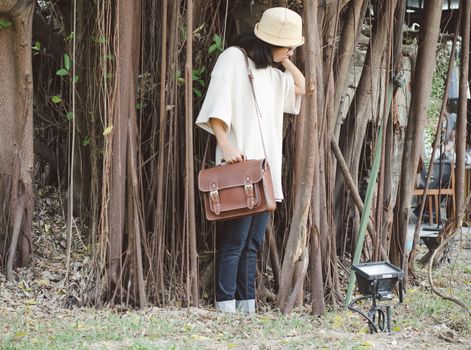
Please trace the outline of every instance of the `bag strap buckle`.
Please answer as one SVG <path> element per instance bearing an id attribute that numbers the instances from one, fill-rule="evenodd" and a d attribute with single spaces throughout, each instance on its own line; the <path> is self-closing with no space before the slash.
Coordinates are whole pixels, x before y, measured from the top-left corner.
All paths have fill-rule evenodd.
<path id="1" fill-rule="evenodd" d="M 248 173 L 244 178 L 244 188 L 247 199 L 247 207 L 252 210 L 255 205 L 255 197 L 253 183 L 251 176 Z"/>
<path id="2" fill-rule="evenodd" d="M 213 180 L 210 184 L 210 188 L 209 197 L 211 201 L 212 205 L 213 203 L 214 213 L 217 215 L 219 215 L 221 210 L 220 198 L 219 196 L 217 183 Z"/>

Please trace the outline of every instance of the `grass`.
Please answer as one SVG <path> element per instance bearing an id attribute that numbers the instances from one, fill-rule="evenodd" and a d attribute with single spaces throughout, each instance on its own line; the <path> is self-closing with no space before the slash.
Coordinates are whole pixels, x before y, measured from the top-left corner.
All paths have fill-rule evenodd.
<path id="1" fill-rule="evenodd" d="M 237 348 L 251 343 L 251 339 L 261 339 L 265 342 L 273 341 L 283 348 L 301 348 L 308 346 L 319 348 L 330 348 L 334 342 L 337 346 L 348 343 L 352 340 L 333 333 L 333 329 L 341 329 L 349 323 L 347 313 L 331 313 L 323 320 L 305 313 L 294 313 L 287 317 L 273 312 L 255 316 L 231 315 L 222 315 L 209 311 L 193 310 L 175 310 L 149 309 L 138 312 L 117 313 L 110 310 L 80 309 L 75 311 L 61 310 L 51 317 L 43 319 L 34 316 L 34 310 L 38 306 L 25 306 L 12 313 L 2 311 L 0 325 L 3 335 L 1 345 L 2 349 L 87 349 L 91 348 L 102 349 L 115 348 L 138 349 L 168 349 Z M 360 349 L 365 344 L 361 338 L 352 343 Z M 329 332 L 321 333 L 322 329 L 330 324 Z M 318 332 L 321 336 L 314 336 Z"/>
<path id="2" fill-rule="evenodd" d="M 401 314 L 401 324 L 405 327 L 409 326 L 414 327 L 424 327 L 425 324 L 431 327 L 435 324 L 443 325 L 466 336 L 471 336 L 471 318 L 469 313 L 467 314 L 465 310 L 453 302 L 443 299 L 433 293 L 426 282 L 422 282 L 420 286 L 414 287 L 409 290 L 406 297 L 404 306 L 405 310 Z M 445 264 L 433 273 L 434 284 L 443 292 L 465 303 L 470 310 L 471 308 L 471 276 L 468 262 Z M 426 270 L 418 269 L 419 276 L 422 281 L 426 281 Z"/>
<path id="3" fill-rule="evenodd" d="M 304 348 L 321 349 L 371 349 L 377 345 L 377 341 L 389 336 L 381 334 L 377 335 L 368 335 L 366 322 L 355 314 L 344 310 L 330 311 L 323 319 L 300 311 L 287 316 L 272 312 L 253 316 L 233 315 L 223 315 L 210 311 L 192 309 L 188 310 L 166 310 L 154 308 L 140 311 L 118 313 L 111 310 L 80 309 L 76 310 L 56 310 L 48 317 L 37 312 L 40 306 L 27 306 L 20 307 L 14 312 L 2 310 L 0 314 L 0 329 L 2 336 L 0 344 L 2 349 L 199 349 L 203 348 L 218 349 L 235 349 L 246 348 L 269 349 L 300 349 Z M 401 306 L 395 314 L 397 331 L 408 330 L 419 330 L 429 328 L 438 322 L 446 322 L 448 326 L 463 335 L 469 334 L 470 323 L 456 311 L 450 303 L 436 298 L 429 293 L 410 291 L 405 305 Z"/>
<path id="4" fill-rule="evenodd" d="M 415 271 L 420 281 L 419 285 L 409 288 L 403 304 L 393 309 L 393 333 L 368 334 L 368 324 L 360 315 L 343 309 L 331 310 L 322 318 L 310 315 L 308 307 L 286 316 L 270 310 L 252 316 L 240 315 L 223 315 L 207 309 L 166 309 L 152 308 L 136 311 L 119 312 L 115 310 L 86 308 L 71 310 L 61 309 L 53 304 L 44 302 L 30 294 L 24 296 L 18 295 L 8 298 L 0 296 L 0 349 L 247 349 L 352 349 L 359 350 L 380 348 L 385 349 L 423 348 L 430 349 L 448 348 L 465 349 L 471 344 L 471 317 L 457 305 L 433 294 L 428 286 L 426 270 L 418 268 Z M 471 308 L 471 264 L 467 261 L 445 265 L 434 271 L 434 281 L 438 287 L 464 302 Z M 0 285 L 0 293 L 4 286 Z"/>

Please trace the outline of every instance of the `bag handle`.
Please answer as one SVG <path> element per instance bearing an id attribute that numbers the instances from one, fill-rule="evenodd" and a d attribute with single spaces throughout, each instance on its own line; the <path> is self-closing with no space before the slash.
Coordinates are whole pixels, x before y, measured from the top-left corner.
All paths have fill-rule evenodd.
<path id="1" fill-rule="evenodd" d="M 257 116 L 258 125 L 262 143 L 265 159 L 267 159 L 266 147 L 264 142 L 260 119 L 263 118 L 260 110 L 258 102 L 256 96 L 253 82 L 254 78 L 249 62 L 247 52 L 242 47 L 236 46 L 237 48 L 241 50 L 244 55 L 247 71 L 252 93 L 254 100 Z M 202 170 L 206 168 L 206 160 L 208 148 L 209 146 L 210 138 L 208 138 L 205 148 L 205 150 L 202 162 Z"/>

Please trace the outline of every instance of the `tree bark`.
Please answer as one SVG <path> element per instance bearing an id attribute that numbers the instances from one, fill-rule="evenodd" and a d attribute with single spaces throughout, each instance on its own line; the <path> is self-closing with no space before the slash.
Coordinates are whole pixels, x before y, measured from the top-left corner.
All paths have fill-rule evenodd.
<path id="1" fill-rule="evenodd" d="M 345 91 L 348 76 L 349 68 L 352 64 L 354 56 L 354 49 L 357 43 L 361 27 L 361 23 L 367 8 L 366 4 L 367 2 L 363 0 L 352 0 L 349 5 L 343 26 L 336 58 L 335 82 L 334 113 L 334 117 L 330 122 L 332 123 L 331 127 L 334 131 L 334 135 L 337 135 L 340 130 L 341 122 L 339 118 L 339 111 Z"/>
<path id="2" fill-rule="evenodd" d="M 126 225 L 133 225 L 132 221 L 127 223 L 125 212 L 126 204 L 126 181 L 127 159 L 128 131 L 131 114 L 135 114 L 137 78 L 137 70 L 139 66 L 139 49 L 136 32 L 140 32 L 140 4 L 123 0 L 119 0 L 117 6 L 117 24 L 115 41 L 117 46 L 115 87 L 112 99 L 112 115 L 113 125 L 104 126 L 113 128 L 111 133 L 112 151 L 111 177 L 110 186 L 109 227 L 109 235 L 108 239 L 109 249 L 108 261 L 109 267 L 109 281 L 111 289 L 118 287 L 123 270 L 123 263 L 122 259 L 124 234 Z"/>
<path id="3" fill-rule="evenodd" d="M 335 49 L 335 40 L 339 23 L 339 13 L 342 1 L 340 0 L 331 0 L 326 3 L 326 9 L 323 15 L 318 14 L 318 22 L 322 24 L 322 29 L 323 65 L 318 67 L 317 78 L 318 76 L 318 113 L 320 117 L 319 126 L 319 180 L 318 189 L 313 191 L 313 206 L 317 201 L 319 208 L 319 230 L 322 261 L 322 273 L 324 277 L 325 288 L 327 292 L 336 288 L 332 285 L 335 279 L 336 269 L 331 268 L 330 260 L 332 250 L 336 251 L 335 244 L 335 223 L 332 217 L 332 194 L 335 183 L 331 177 L 332 170 L 331 153 L 325 151 L 330 148 L 330 140 L 332 132 L 331 128 L 332 124 L 330 120 L 334 119 L 334 76 L 333 66 Z M 317 265 L 312 261 L 311 268 Z M 314 241 L 310 241 L 312 246 Z"/>
<path id="4" fill-rule="evenodd" d="M 370 111 L 375 102 L 374 94 L 378 94 L 378 87 L 384 53 L 388 40 L 389 28 L 384 25 L 392 15 L 391 11 L 394 11 L 397 0 L 393 0 L 391 5 L 378 3 L 379 8 L 376 21 L 373 27 L 370 43 L 356 93 L 350 106 L 347 118 L 342 132 L 347 142 L 342 142 L 340 145 L 354 180 L 358 183 L 358 166 L 361 153 L 361 147 L 363 143 L 368 121 L 372 118 Z"/>
<path id="5" fill-rule="evenodd" d="M 140 167 L 137 161 L 137 128 L 136 113 L 130 113 L 129 128 L 128 169 L 129 177 L 128 185 L 129 187 L 128 192 L 129 204 L 128 208 L 129 221 L 129 247 L 128 251 L 133 257 L 133 265 L 131 269 L 134 279 L 131 281 L 136 288 L 140 307 L 142 308 L 146 306 L 146 297 L 144 275 L 142 247 L 142 237 L 144 236 L 145 230 L 143 223 L 142 202 L 139 189 L 140 185 L 137 171 Z"/>
<path id="6" fill-rule="evenodd" d="M 396 98 L 393 98 L 391 112 L 391 116 L 388 120 L 387 124 L 383 126 L 384 130 L 384 143 L 380 178 L 378 186 L 378 191 L 382 194 L 378 196 L 376 225 L 378 233 L 377 246 L 375 249 L 375 260 L 380 260 L 380 252 L 385 251 L 387 257 L 389 250 L 389 238 L 392 227 L 393 208 L 396 202 L 396 197 L 392 192 L 394 164 L 396 160 L 394 156 L 394 145 L 400 142 L 401 135 L 395 132 L 394 125 L 397 118 L 397 105 Z M 398 0 L 394 20 L 394 41 L 392 58 L 393 68 L 393 76 L 395 79 L 402 69 L 403 45 L 403 26 L 406 9 L 406 0 Z"/>
<path id="7" fill-rule="evenodd" d="M 280 287 L 280 282 L 281 270 L 279 257 L 277 248 L 276 244 L 276 240 L 274 235 L 272 222 L 267 227 L 266 234 L 269 250 L 271 266 L 272 267 L 274 283 L 275 292 L 278 292 Z"/>
<path id="8" fill-rule="evenodd" d="M 304 1 L 305 18 L 312 19 L 305 22 L 307 36 L 306 45 L 306 79 L 307 85 L 306 108 L 306 114 L 298 116 L 305 119 L 302 135 L 302 148 L 298 154 L 302 154 L 304 158 L 304 165 L 300 170 L 298 181 L 295 185 L 295 202 L 290 229 L 282 266 L 281 279 L 281 286 L 277 300 L 277 304 L 282 312 L 286 312 L 289 305 L 290 294 L 293 288 L 293 276 L 296 264 L 300 259 L 302 253 L 306 246 L 308 228 L 307 228 L 316 168 L 319 160 L 318 151 L 318 134 L 317 87 L 316 66 L 321 64 L 321 53 L 320 49 L 317 19 L 317 0 Z M 321 265 L 312 277 L 314 289 L 312 292 L 316 313 L 322 314 L 324 302 Z M 311 255 L 316 256 L 315 260 L 320 262 L 320 244 L 316 244 L 316 251 L 311 251 Z M 313 224 L 317 239 L 319 218 L 314 212 Z"/>
<path id="9" fill-rule="evenodd" d="M 369 45 L 358 86 L 343 126 L 340 133 L 340 146 L 346 162 L 349 167 L 354 182 L 358 187 L 359 165 L 362 148 L 367 128 L 368 121 L 373 118 L 372 112 L 377 109 L 373 107 L 382 99 L 378 97 L 381 89 L 380 81 L 383 58 L 390 29 L 383 23 L 388 23 L 393 14 L 396 4 L 396 0 L 392 0 L 392 3 L 381 2 L 377 2 L 378 12 L 376 20 L 373 26 Z M 345 185 L 340 176 L 336 174 L 335 202 L 341 202 L 345 192 Z M 335 216 L 336 222 L 346 222 L 352 209 L 352 205 L 348 204 L 343 212 L 342 207 L 338 207 Z M 346 230 L 344 226 L 340 225 L 337 229 L 337 237 L 341 236 L 341 232 Z M 355 222 L 358 222 L 358 212 L 353 208 L 354 212 Z"/>
<path id="10" fill-rule="evenodd" d="M 426 1 L 424 6 L 425 18 L 424 24 L 420 30 L 419 47 L 416 67 L 412 89 L 411 103 L 403 152 L 398 201 L 395 212 L 395 224 L 393 228 L 390 256 L 390 262 L 403 269 L 407 278 L 407 257 L 405 251 L 405 243 L 412 192 L 415 185 L 415 174 L 422 149 L 422 142 L 427 110 L 432 83 L 432 78 L 435 67 L 436 48 L 440 27 L 441 10 L 442 2 L 438 0 Z"/>
<path id="11" fill-rule="evenodd" d="M 387 234 L 391 229 L 392 210 L 395 205 L 395 197 L 393 197 L 391 192 L 393 177 L 392 175 L 394 159 L 392 156 L 394 137 L 392 126 L 394 122 L 394 117 L 397 113 L 397 107 L 396 98 L 394 97 L 391 102 L 391 116 L 383 127 L 383 135 L 384 145 L 382 149 L 381 165 L 378 180 L 376 211 L 376 229 L 377 235 L 375 240 L 374 255 L 374 261 L 382 260 L 387 260 L 386 247 L 389 251 L 389 245 L 386 238 Z M 398 0 L 394 16 L 394 35 L 392 51 L 392 61 L 390 65 L 392 69 L 392 79 L 400 79 L 399 75 L 401 71 L 402 63 L 403 26 L 406 9 L 406 0 Z M 396 95 L 397 85 L 395 85 L 394 96 Z"/>
<path id="12" fill-rule="evenodd" d="M 192 73 L 193 67 L 192 62 L 193 56 L 192 45 L 193 38 L 192 34 L 193 22 L 193 6 L 191 1 L 187 2 L 187 26 L 188 30 L 185 72 L 185 78 L 186 82 L 185 89 L 185 98 L 186 102 L 185 107 L 186 116 L 185 125 L 185 136 L 186 141 L 185 148 L 185 183 L 186 187 L 185 196 L 185 229 L 188 242 L 189 254 L 188 274 L 187 285 L 188 290 L 187 294 L 188 300 L 196 308 L 199 304 L 198 272 L 196 237 L 194 182 L 193 133 L 193 107 L 192 98 L 193 94 L 192 85 Z"/>
<path id="13" fill-rule="evenodd" d="M 464 206 L 465 172 L 466 135 L 467 131 L 467 97 L 469 86 L 469 65 L 470 39 L 471 1 L 462 0 L 460 3 L 460 11 L 462 11 L 461 22 L 461 30 L 462 44 L 460 64 L 459 95 L 459 103 L 456 127 L 456 187 L 455 194 L 456 208 L 460 209 Z M 460 216 L 457 224 L 458 228 L 462 226 L 462 219 Z"/>
<path id="14" fill-rule="evenodd" d="M 18 1 L 3 1 L 0 5 L 0 15 L 11 22 L 11 26 L 0 29 L 0 81 L 0 104 L 2 108 L 2 114 L 0 125 L 0 196 L 4 214 L 0 219 L 0 262 L 5 261 L 5 255 L 8 254 L 6 270 L 8 279 L 12 279 L 12 273 L 15 266 L 29 264 L 31 249 L 31 232 L 33 208 L 33 198 L 32 183 L 34 158 L 33 147 L 33 91 L 31 53 L 31 38 L 33 9 L 34 3 L 28 0 Z M 3 251 L 4 247 L 9 247 L 8 252 Z"/>

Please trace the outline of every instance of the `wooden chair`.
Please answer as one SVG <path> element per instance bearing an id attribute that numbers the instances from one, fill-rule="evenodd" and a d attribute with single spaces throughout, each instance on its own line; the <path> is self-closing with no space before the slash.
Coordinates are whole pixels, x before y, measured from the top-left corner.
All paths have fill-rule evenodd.
<path id="1" fill-rule="evenodd" d="M 449 196 L 451 201 L 447 207 L 449 214 L 447 214 L 454 218 L 456 214 L 455 199 L 455 183 L 454 162 L 450 162 L 450 178 L 449 185 L 445 188 L 428 188 L 425 195 L 425 189 L 416 188 L 413 192 L 413 196 L 424 197 L 426 194 L 427 198 L 426 209 L 428 210 L 429 218 L 429 224 L 433 226 L 433 217 L 435 217 L 435 224 L 438 225 L 440 224 L 439 220 L 440 214 L 440 196 Z"/>

